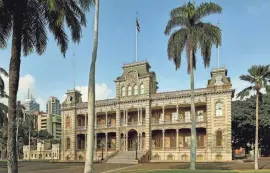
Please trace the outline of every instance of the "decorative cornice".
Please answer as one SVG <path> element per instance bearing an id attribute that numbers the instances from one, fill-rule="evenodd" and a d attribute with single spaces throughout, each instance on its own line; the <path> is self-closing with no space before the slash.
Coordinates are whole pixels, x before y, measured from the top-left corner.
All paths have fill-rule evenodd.
<path id="1" fill-rule="evenodd" d="M 175 99 L 182 98 L 189 98 L 190 96 L 190 90 L 185 90 L 181 91 L 177 91 L 165 92 L 153 94 L 149 97 L 145 98 L 139 98 L 133 99 L 135 98 L 129 97 L 132 99 L 122 100 L 112 99 L 100 100 L 96 101 L 96 107 L 113 106 L 115 106 L 119 104 L 131 103 L 135 103 L 148 101 L 163 100 Z M 229 93 L 235 92 L 231 89 L 221 90 L 213 90 L 209 88 L 203 88 L 199 89 L 195 89 L 195 96 L 201 96 L 212 95 Z M 84 109 L 88 107 L 88 103 L 87 102 L 83 102 L 81 103 L 77 103 L 76 105 L 76 109 Z M 75 109 L 75 104 L 70 104 L 61 108 L 65 111 Z"/>

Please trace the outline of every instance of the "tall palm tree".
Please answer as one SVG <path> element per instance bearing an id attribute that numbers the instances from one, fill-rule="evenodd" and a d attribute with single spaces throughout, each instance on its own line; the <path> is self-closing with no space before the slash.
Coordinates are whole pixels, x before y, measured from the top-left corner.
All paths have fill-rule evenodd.
<path id="1" fill-rule="evenodd" d="M 0 67 L 0 99 L 2 97 L 6 97 L 7 96 L 5 90 L 5 86 L 4 81 L 1 75 L 2 75 L 6 77 L 8 77 L 8 74 L 4 68 Z"/>
<path id="2" fill-rule="evenodd" d="M 99 16 L 99 0 L 95 0 L 95 9 L 94 30 L 94 42 L 92 54 L 92 61 L 90 67 L 89 75 L 88 92 L 88 117 L 87 138 L 87 144 L 86 153 L 85 164 L 84 173 L 94 173 L 93 161 L 94 155 L 94 132 L 95 112 L 95 66 L 97 57 L 98 43 L 98 36 Z"/>
<path id="3" fill-rule="evenodd" d="M 82 29 L 81 27 L 86 25 L 86 20 L 85 13 L 89 8 L 91 0 L 12 0 L 0 0 L 0 48 L 5 48 L 7 44 L 7 40 L 11 37 L 12 43 L 9 71 L 9 95 L 8 108 L 9 106 L 8 115 L 8 146 L 7 150 L 8 154 L 8 173 L 18 173 L 15 136 L 16 110 L 16 103 L 20 73 L 21 53 L 22 53 L 26 56 L 35 51 L 40 55 L 44 53 L 47 45 L 47 28 L 53 35 L 60 49 L 61 53 L 65 56 L 68 46 L 69 40 L 64 28 L 65 24 L 70 29 L 73 42 L 79 43 L 81 37 Z"/>
<path id="4" fill-rule="evenodd" d="M 192 120 L 191 134 L 190 169 L 195 171 L 196 155 L 196 123 L 194 93 L 194 69 L 196 69 L 196 53 L 198 48 L 200 48 L 205 68 L 208 67 L 210 63 L 211 53 L 211 49 L 213 44 L 217 45 L 217 46 L 221 44 L 221 31 L 219 27 L 202 21 L 203 18 L 211 14 L 218 13 L 222 13 L 222 8 L 218 5 L 211 2 L 203 3 L 196 7 L 194 3 L 190 2 L 174 9 L 170 13 L 170 20 L 169 20 L 165 30 L 165 35 L 170 35 L 168 42 L 167 53 L 168 51 L 168 59 L 173 61 L 175 65 L 176 69 L 180 68 L 181 62 L 181 55 L 185 48 L 188 65 L 188 74 L 190 74 L 191 96 L 191 122 Z M 174 28 L 181 28 L 176 30 L 171 33 Z"/>
<path id="5" fill-rule="evenodd" d="M 270 65 L 254 65 L 250 67 L 252 68 L 247 69 L 249 74 L 245 75 L 241 75 L 240 78 L 242 80 L 250 83 L 251 85 L 247 87 L 237 94 L 237 98 L 243 99 L 251 94 L 252 94 L 251 91 L 255 91 L 256 97 L 256 121 L 255 140 L 255 170 L 258 170 L 258 139 L 259 119 L 259 100 L 262 99 L 262 95 L 261 90 L 265 88 L 266 92 L 270 92 L 270 88 L 269 84 L 270 80 Z"/>

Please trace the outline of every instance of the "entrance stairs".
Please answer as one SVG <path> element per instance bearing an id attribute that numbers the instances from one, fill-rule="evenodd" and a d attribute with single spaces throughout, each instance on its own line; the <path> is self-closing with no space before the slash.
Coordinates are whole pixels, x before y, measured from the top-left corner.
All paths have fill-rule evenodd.
<path id="1" fill-rule="evenodd" d="M 108 160 L 107 163 L 113 163 L 130 164 L 138 164 L 138 160 L 136 160 L 136 151 L 119 151 L 116 155 Z M 138 151 L 137 155 L 139 159 L 139 156 L 141 156 L 143 152 L 140 152 Z"/>

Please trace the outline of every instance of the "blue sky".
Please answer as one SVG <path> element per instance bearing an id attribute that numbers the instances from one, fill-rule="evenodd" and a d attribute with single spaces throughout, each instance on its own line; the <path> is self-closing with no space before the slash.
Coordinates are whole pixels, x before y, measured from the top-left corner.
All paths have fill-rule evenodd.
<path id="1" fill-rule="evenodd" d="M 122 73 L 122 67 L 123 63 L 132 63 L 135 59 L 135 23 L 136 11 L 138 11 L 141 30 L 138 37 L 138 59 L 148 61 L 156 73 L 159 83 L 160 91 L 179 90 L 189 88 L 189 77 L 187 73 L 187 67 L 185 55 L 183 55 L 183 61 L 180 70 L 176 71 L 172 62 L 168 61 L 166 49 L 168 37 L 164 35 L 164 30 L 169 18 L 169 13 L 172 9 L 181 5 L 188 0 L 171 0 L 167 1 L 157 0 L 138 0 L 134 1 L 120 0 L 100 0 L 100 22 L 98 56 L 96 71 L 96 81 L 98 84 L 97 98 L 102 99 L 115 96 L 115 83 L 112 81 Z M 270 1 L 260 0 L 213 0 L 223 7 L 223 14 L 215 15 L 206 18 L 205 20 L 217 24 L 219 20 L 223 36 L 222 46 L 220 50 L 220 64 L 228 69 L 228 74 L 232 80 L 234 88 L 239 89 L 243 88 L 246 84 L 238 80 L 239 75 L 246 73 L 248 68 L 254 64 L 264 64 L 269 63 L 270 53 Z M 75 63 L 75 69 L 76 85 L 85 91 L 88 83 L 88 74 L 92 50 L 93 36 L 93 19 L 94 15 L 93 11 L 87 14 L 88 26 L 83 31 L 83 37 L 79 45 L 70 44 L 68 52 L 65 59 L 60 53 L 55 42 L 50 35 L 49 42 L 46 53 L 41 56 L 33 54 L 28 57 L 22 57 L 20 90 L 18 97 L 21 101 L 26 95 L 28 86 L 44 109 L 46 99 L 51 95 L 56 96 L 62 99 L 66 91 L 73 88 L 74 78 L 74 61 Z M 205 87 L 207 80 L 210 76 L 211 69 L 217 66 L 217 50 L 213 48 L 211 63 L 210 68 L 205 69 L 203 65 L 201 56 L 198 53 L 197 69 L 195 73 L 195 87 Z M 10 46 L 5 50 L 0 50 L 0 58 L 1 66 L 8 69 L 10 56 Z M 195 0 L 197 5 L 203 0 Z"/>

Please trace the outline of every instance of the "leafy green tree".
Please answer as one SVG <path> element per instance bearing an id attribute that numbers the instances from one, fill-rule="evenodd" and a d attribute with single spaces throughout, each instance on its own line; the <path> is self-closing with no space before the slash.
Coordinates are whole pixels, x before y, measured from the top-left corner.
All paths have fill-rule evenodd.
<path id="1" fill-rule="evenodd" d="M 236 95 L 242 99 L 252 94 L 251 91 L 255 91 L 256 97 L 256 121 L 255 140 L 255 170 L 258 170 L 258 152 L 259 128 L 259 102 L 262 97 L 261 89 L 266 89 L 266 93 L 270 91 L 269 81 L 270 83 L 270 65 L 253 65 L 252 67 L 248 69 L 248 75 L 241 75 L 240 78 L 242 80 L 250 83 L 250 86 L 244 89 Z"/>
<path id="2" fill-rule="evenodd" d="M 92 54 L 92 59 L 90 67 L 89 75 L 88 92 L 88 115 L 87 140 L 87 147 L 86 151 L 85 164 L 84 173 L 94 173 L 94 167 L 93 163 L 94 155 L 94 137 L 95 107 L 95 69 L 97 56 L 98 44 L 98 36 L 99 16 L 99 0 L 93 0 L 92 2 L 96 3 L 95 4 L 95 9 L 94 30 L 94 42 Z"/>
<path id="3" fill-rule="evenodd" d="M 26 56 L 36 51 L 36 53 L 40 55 L 44 53 L 47 45 L 47 28 L 53 35 L 60 49 L 61 53 L 65 56 L 68 46 L 69 40 L 65 30 L 65 24 L 71 31 L 72 42 L 79 43 L 82 34 L 82 26 L 86 26 L 86 20 L 85 13 L 89 8 L 91 0 L 12 0 L 0 0 L 0 48 L 5 48 L 8 40 L 11 36 L 11 55 L 9 69 L 9 98 L 8 105 L 9 109 L 8 114 L 8 146 L 7 150 L 8 156 L 8 173 L 17 173 L 18 171 L 15 134 L 16 112 L 16 104 L 19 80 L 20 75 L 21 53 L 22 53 Z"/>
<path id="4" fill-rule="evenodd" d="M 254 133 L 256 125 L 255 120 L 256 116 L 256 96 L 252 96 L 244 100 L 238 100 L 232 102 L 232 146 L 235 150 L 241 147 L 248 149 L 247 143 L 251 144 L 255 144 L 255 133 Z M 260 119 L 259 120 L 259 147 L 262 148 L 262 154 L 266 155 L 270 153 L 265 153 L 266 150 L 270 151 L 270 140 L 269 136 L 270 128 L 270 94 L 264 94 L 259 104 L 260 105 L 259 110 Z"/>
<path id="5" fill-rule="evenodd" d="M 221 31 L 219 27 L 211 24 L 203 22 L 203 18 L 211 14 L 218 13 L 222 13 L 222 8 L 218 5 L 211 2 L 203 3 L 196 7 L 193 3 L 190 2 L 174 9 L 170 13 L 170 20 L 169 20 L 165 30 L 165 35 L 170 35 L 168 42 L 167 53 L 168 51 L 168 58 L 174 62 L 176 69 L 180 68 L 181 62 L 181 55 L 185 49 L 188 65 L 188 74 L 190 74 L 191 96 L 191 119 L 192 123 L 191 134 L 191 146 L 190 169 L 195 171 L 196 155 L 196 123 L 194 93 L 194 69 L 196 69 L 196 53 L 198 49 L 201 49 L 201 52 L 205 68 L 209 66 L 211 55 L 211 49 L 213 44 L 217 45 L 217 46 L 221 44 Z M 177 28 L 181 28 L 174 31 L 172 30 Z"/>

